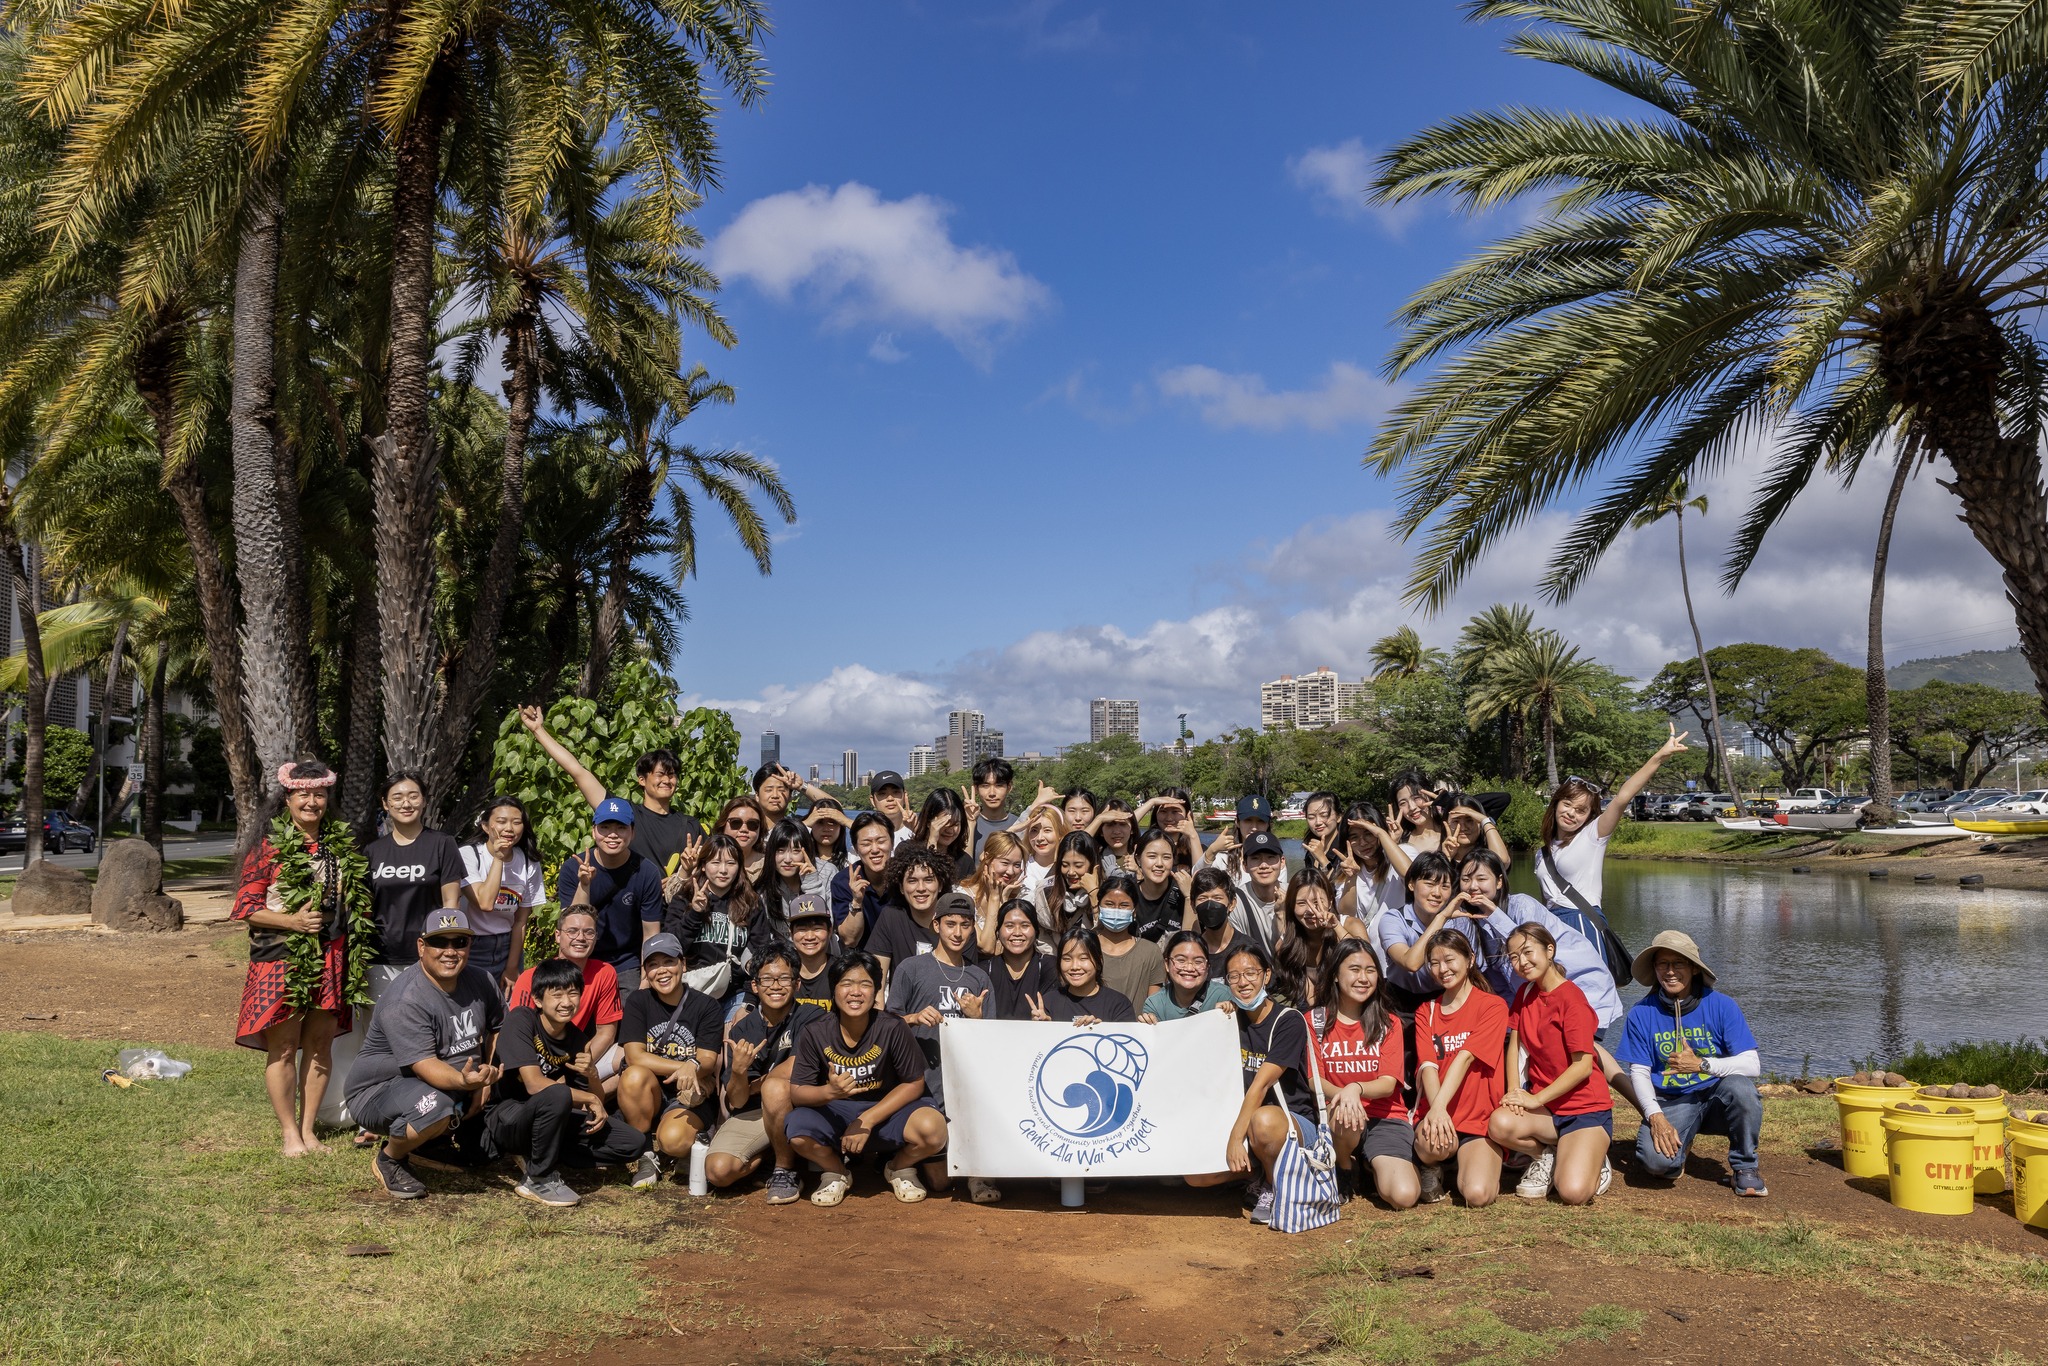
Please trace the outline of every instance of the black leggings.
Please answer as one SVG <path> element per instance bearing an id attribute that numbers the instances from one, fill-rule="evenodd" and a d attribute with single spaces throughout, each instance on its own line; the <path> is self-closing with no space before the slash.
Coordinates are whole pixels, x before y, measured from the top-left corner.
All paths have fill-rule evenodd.
<path id="1" fill-rule="evenodd" d="M 529 1178 L 544 1176 L 563 1164 L 576 1167 L 621 1164 L 634 1160 L 646 1148 L 648 1137 L 614 1112 L 608 1114 L 606 1126 L 594 1134 L 585 1133 L 583 1112 L 574 1107 L 569 1085 L 552 1085 L 526 1098 L 501 1100 L 486 1111 L 484 1129 L 490 1155 L 524 1157 Z"/>

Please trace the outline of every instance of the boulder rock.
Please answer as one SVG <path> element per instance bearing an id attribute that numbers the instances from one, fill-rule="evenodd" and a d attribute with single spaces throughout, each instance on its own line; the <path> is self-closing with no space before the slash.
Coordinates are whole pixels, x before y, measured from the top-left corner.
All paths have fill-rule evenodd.
<path id="1" fill-rule="evenodd" d="M 103 923 L 107 916 L 136 897 L 155 894 L 161 890 L 163 858 L 146 841 L 132 838 L 111 840 L 103 846 L 92 898 L 94 921 Z"/>
<path id="2" fill-rule="evenodd" d="M 16 916 L 89 915 L 92 908 L 92 885 L 81 872 L 54 864 L 46 860 L 38 860 L 20 875 L 13 895 L 12 907 Z"/>
<path id="3" fill-rule="evenodd" d="M 151 932 L 181 930 L 185 921 L 181 901 L 159 893 L 137 896 L 104 914 L 95 908 L 94 923 L 119 931 Z"/>

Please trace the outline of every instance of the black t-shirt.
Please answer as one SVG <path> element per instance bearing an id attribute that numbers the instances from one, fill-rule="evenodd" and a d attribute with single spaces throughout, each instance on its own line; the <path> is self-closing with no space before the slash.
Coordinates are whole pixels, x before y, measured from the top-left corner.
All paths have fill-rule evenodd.
<path id="1" fill-rule="evenodd" d="M 692 969 L 716 965 L 730 958 L 733 964 L 728 987 L 720 999 L 728 999 L 744 988 L 754 963 L 776 943 L 768 911 L 757 900 L 745 926 L 735 926 L 728 911 L 729 897 L 709 897 L 701 916 L 690 903 L 679 898 L 676 907 L 664 917 L 663 930 L 676 936 L 684 947 L 688 965 Z"/>
<path id="2" fill-rule="evenodd" d="M 1111 988 L 1101 987 L 1094 994 L 1083 999 L 1070 996 L 1064 985 L 1044 994 L 1045 1012 L 1055 1021 L 1070 1021 L 1083 1016 L 1093 1016 L 1105 1022 L 1135 1022 L 1136 1015 L 1129 998 Z"/>
<path id="3" fill-rule="evenodd" d="M 891 904 L 882 909 L 868 936 L 865 946 L 868 952 L 889 959 L 893 963 L 901 963 L 921 953 L 929 952 L 936 944 L 936 934 L 933 929 L 920 925 L 910 913 L 898 906 Z"/>
<path id="4" fill-rule="evenodd" d="M 986 960 L 983 965 L 992 981 L 993 991 L 989 1009 L 985 1009 L 985 1018 L 1013 1020 L 1033 1019 L 1028 996 L 1049 995 L 1057 991 L 1060 981 L 1057 966 L 1051 954 L 1035 953 L 1021 976 L 1013 979 L 1007 965 L 998 957 Z"/>
<path id="5" fill-rule="evenodd" d="M 425 828 L 410 844 L 400 844 L 389 833 L 371 842 L 363 848 L 379 938 L 372 961 L 380 964 L 408 965 L 418 961 L 417 939 L 430 913 L 443 907 L 442 886 L 451 883 L 461 886 L 466 875 L 459 844 L 445 833 Z"/>
<path id="6" fill-rule="evenodd" d="M 497 1060 L 504 1074 L 493 1090 L 494 1099 L 523 1099 L 529 1094 L 518 1069 L 535 1065 L 549 1081 L 566 1081 L 572 1086 L 583 1085 L 585 1078 L 570 1068 L 576 1055 L 586 1050 L 592 1034 L 571 1022 L 559 1040 L 546 1031 L 535 1006 L 524 1006 L 509 1012 L 499 1035 Z"/>
<path id="7" fill-rule="evenodd" d="M 803 976 L 800 969 L 792 1003 L 800 1007 L 809 1007 L 829 1014 L 833 1006 L 830 982 L 830 966 L 833 955 L 828 953 L 826 964 L 820 968 L 815 976 Z"/>
<path id="8" fill-rule="evenodd" d="M 1135 910 L 1132 928 L 1134 935 L 1157 943 L 1182 926 L 1186 905 L 1185 895 L 1178 884 L 1169 880 L 1163 895 L 1156 900 L 1145 897 L 1141 886 L 1135 901 Z"/>
<path id="9" fill-rule="evenodd" d="M 793 1003 L 789 1012 L 779 1024 L 771 1025 L 759 1008 L 748 1010 L 736 1019 L 731 1028 L 731 1038 L 759 1045 L 760 1049 L 748 1068 L 748 1079 L 756 1088 L 771 1070 L 793 1054 L 797 1036 L 817 1020 L 830 1014 L 805 1005 Z M 722 1066 L 721 1083 L 729 1083 L 732 1073 L 729 1053 Z"/>
<path id="10" fill-rule="evenodd" d="M 1274 1005 L 1262 1022 L 1254 1023 L 1242 1007 L 1235 1011 L 1239 1027 L 1244 1083 L 1248 1089 L 1260 1067 L 1270 1061 L 1284 1068 L 1278 1084 L 1285 1094 L 1286 1108 L 1312 1122 L 1318 1119 L 1316 1103 L 1305 1072 L 1308 1031 L 1299 1011 Z"/>
<path id="11" fill-rule="evenodd" d="M 650 986 L 631 992 L 624 1005 L 618 1038 L 622 1044 L 638 1043 L 650 1052 L 665 1059 L 695 1061 L 697 1049 L 719 1051 L 723 1042 L 723 1010 L 715 999 L 684 984 L 682 1000 L 675 1006 L 663 1002 Z"/>
<path id="12" fill-rule="evenodd" d="M 868 1027 L 857 1044 L 850 1048 L 845 1043 L 836 1014 L 811 1023 L 796 1038 L 791 1084 L 810 1087 L 826 1084 L 831 1071 L 852 1073 L 855 1094 L 847 1098 L 872 1104 L 897 1086 L 912 1080 L 923 1083 L 927 1060 L 913 1035 L 901 1019 L 878 1009 L 870 1013 Z"/>
<path id="13" fill-rule="evenodd" d="M 681 852 L 690 839 L 704 835 L 703 826 L 693 817 L 672 807 L 668 813 L 655 813 L 638 801 L 631 803 L 635 818 L 631 846 L 634 851 L 651 861 L 659 873 L 666 874 L 670 857 Z"/>
<path id="14" fill-rule="evenodd" d="M 1208 963 L 1208 975 L 1211 980 L 1221 980 L 1225 978 L 1227 962 L 1231 954 L 1241 947 L 1251 945 L 1251 940 L 1241 932 L 1232 929 L 1229 943 L 1221 953 L 1210 951 Z M 1206 939 L 1203 947 L 1208 948 Z"/>

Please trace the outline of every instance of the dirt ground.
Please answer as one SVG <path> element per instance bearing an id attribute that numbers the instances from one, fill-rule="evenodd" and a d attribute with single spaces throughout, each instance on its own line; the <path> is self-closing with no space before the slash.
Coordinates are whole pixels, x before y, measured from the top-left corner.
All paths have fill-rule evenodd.
<path id="1" fill-rule="evenodd" d="M 1616 1144 L 1617 1184 L 1592 1211 L 1531 1210 L 1512 1198 L 1485 1212 L 1444 1205 L 1400 1215 L 1357 1201 L 1336 1228 L 1293 1239 L 1245 1223 L 1232 1194 L 1123 1183 L 1079 1211 L 1061 1211 L 1050 1183 L 1006 1182 L 1004 1203 L 982 1208 L 948 1195 L 903 1208 L 866 1172 L 841 1208 L 766 1207 L 755 1189 L 714 1203 L 731 1250 L 658 1262 L 656 1307 L 628 1336 L 585 1351 L 542 1358 L 552 1366 L 669 1363 L 1136 1361 L 1243 1363 L 1312 1359 L 1335 1350 L 1325 1306 L 1341 1277 L 1317 1273 L 1347 1248 L 1366 1254 L 1345 1275 L 1391 1280 L 1419 1306 L 1485 1302 L 1511 1330 L 1534 1332 L 1571 1325 L 1591 1306 L 1620 1305 L 1643 1315 L 1639 1326 L 1562 1349 L 1572 1362 L 1854 1361 L 2017 1362 L 2048 1359 L 2048 1334 L 2038 1302 L 1924 1282 L 1906 1271 L 1880 1278 L 1725 1274 L 1577 1235 L 1607 1210 L 1761 1230 L 1792 1228 L 2048 1257 L 2048 1236 L 2012 1219 L 2009 1194 L 1952 1220 L 1897 1211 L 1875 1183 L 1846 1181 L 1833 1151 L 1766 1151 L 1769 1200 L 1740 1203 L 1710 1178 L 1717 1165 L 1703 1160 L 1673 1189 L 1636 1188 L 1628 1180 L 1625 1144 Z M 159 937 L 47 931 L 0 934 L 0 1029 L 166 1045 L 227 1045 L 243 976 L 238 928 L 213 924 Z M 1375 1265 L 1374 1249 L 1397 1249 L 1398 1265 Z"/>

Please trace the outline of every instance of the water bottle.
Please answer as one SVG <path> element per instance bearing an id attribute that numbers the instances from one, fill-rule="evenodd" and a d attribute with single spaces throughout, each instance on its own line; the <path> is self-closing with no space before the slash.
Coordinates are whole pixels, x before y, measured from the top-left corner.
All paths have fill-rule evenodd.
<path id="1" fill-rule="evenodd" d="M 701 1137 L 693 1144 L 691 1151 L 688 1189 L 692 1197 L 708 1197 L 708 1182 L 706 1169 L 709 1147 L 708 1141 Z"/>

